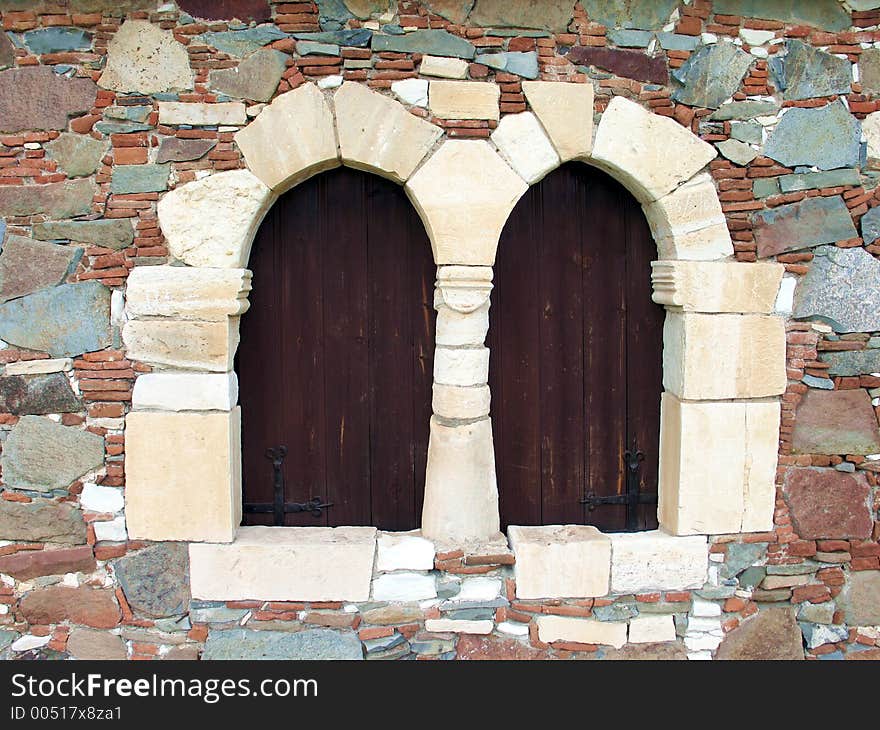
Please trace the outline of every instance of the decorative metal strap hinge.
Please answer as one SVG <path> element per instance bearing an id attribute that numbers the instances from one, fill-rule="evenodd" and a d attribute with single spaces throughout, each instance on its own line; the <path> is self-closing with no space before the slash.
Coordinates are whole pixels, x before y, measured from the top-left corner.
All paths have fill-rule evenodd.
<path id="1" fill-rule="evenodd" d="M 641 480 L 640 473 L 641 463 L 645 457 L 644 453 L 637 448 L 635 438 L 632 447 L 623 453 L 623 459 L 626 469 L 626 491 L 623 495 L 598 496 L 591 489 L 579 503 L 587 505 L 589 511 L 594 511 L 598 505 L 626 505 L 626 531 L 635 531 L 639 530 L 638 506 L 642 504 L 656 504 L 658 500 L 658 493 L 641 492 Z"/>
<path id="2" fill-rule="evenodd" d="M 283 462 L 288 452 L 286 445 L 267 449 L 266 457 L 272 461 L 273 467 L 273 503 L 245 503 L 242 510 L 248 514 L 273 514 L 273 526 L 284 526 L 286 514 L 307 512 L 316 517 L 320 517 L 325 509 L 333 506 L 333 504 L 324 502 L 322 498 L 312 497 L 307 503 L 285 503 L 285 488 L 283 470 Z"/>

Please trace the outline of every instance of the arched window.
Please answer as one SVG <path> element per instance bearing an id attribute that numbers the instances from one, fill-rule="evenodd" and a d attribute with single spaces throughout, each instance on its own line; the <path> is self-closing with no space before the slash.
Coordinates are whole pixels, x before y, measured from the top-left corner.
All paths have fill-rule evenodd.
<path id="1" fill-rule="evenodd" d="M 381 178 L 346 167 L 314 177 L 283 195 L 266 216 L 257 235 L 250 261 L 254 284 L 250 309 L 241 321 L 241 343 L 237 358 L 242 414 L 242 447 L 245 524 L 323 525 L 373 525 L 383 529 L 404 530 L 418 527 L 422 504 L 431 402 L 434 336 L 433 286 L 436 273 L 426 232 L 401 187 Z M 266 450 L 283 446 L 288 450 L 279 468 L 284 481 L 283 501 L 288 506 L 283 521 L 275 520 L 275 474 Z M 313 497 L 332 505 L 319 513 L 289 511 L 295 503 L 308 503 Z"/>
<path id="2" fill-rule="evenodd" d="M 502 526 L 587 523 L 606 531 L 655 528 L 664 309 L 651 300 L 650 263 L 657 251 L 639 203 L 621 186 L 600 170 L 578 163 L 568 163 L 531 188 L 518 203 L 502 233 L 497 255 L 489 334 L 493 426 Z M 627 451 L 643 453 L 634 475 L 641 497 L 638 506 L 627 506 Z"/>

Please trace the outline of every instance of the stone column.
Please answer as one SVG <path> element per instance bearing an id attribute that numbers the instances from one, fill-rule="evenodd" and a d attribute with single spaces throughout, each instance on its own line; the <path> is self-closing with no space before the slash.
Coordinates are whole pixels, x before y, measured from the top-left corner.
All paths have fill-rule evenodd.
<path id="1" fill-rule="evenodd" d="M 484 343 L 488 328 L 489 295 L 492 287 L 492 268 L 487 266 L 439 266 L 434 305 L 437 312 L 433 402 L 422 525 L 422 534 L 432 539 L 444 541 L 482 541 L 498 536 L 500 526 L 492 434 L 488 380 L 489 352 Z"/>

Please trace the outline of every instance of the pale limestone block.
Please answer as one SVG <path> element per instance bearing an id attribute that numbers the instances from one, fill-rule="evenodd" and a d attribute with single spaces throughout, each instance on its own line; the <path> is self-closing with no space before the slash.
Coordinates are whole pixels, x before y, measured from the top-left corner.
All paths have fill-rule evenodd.
<path id="1" fill-rule="evenodd" d="M 676 308 L 688 312 L 719 313 L 755 313 L 768 314 L 774 311 L 775 303 L 784 271 L 784 265 L 772 263 L 707 262 L 662 260 L 652 262 L 653 301 L 671 308 Z"/>
<path id="2" fill-rule="evenodd" d="M 478 140 L 447 140 L 412 176 L 406 184 L 406 191 L 417 210 L 431 239 L 435 262 L 439 265 L 449 264 L 493 266 L 500 232 L 516 203 L 528 187 L 524 180 L 511 169 L 487 142 Z"/>
<path id="3" fill-rule="evenodd" d="M 560 641 L 592 644 L 609 645 L 619 649 L 627 642 L 627 624 L 623 622 L 604 622 L 596 620 L 552 615 L 540 615 L 537 619 L 539 641 L 549 643 Z"/>
<path id="4" fill-rule="evenodd" d="M 215 373 L 154 372 L 139 375 L 135 382 L 132 397 L 132 406 L 134 410 L 193 411 L 210 411 L 215 410 L 228 411 L 235 407 L 238 397 L 238 382 L 235 372 Z"/>
<path id="5" fill-rule="evenodd" d="M 593 134 L 593 110 L 594 90 L 591 83 L 584 84 L 537 81 L 522 81 L 522 88 L 528 102 L 553 144 L 562 162 L 574 159 L 586 160 L 590 156 Z"/>
<path id="6" fill-rule="evenodd" d="M 757 315 L 680 313 L 669 311 L 664 324 L 663 383 L 666 390 L 684 399 L 710 400 L 736 398 L 754 398 L 778 395 L 784 392 L 787 382 L 785 367 L 785 327 L 782 317 Z"/>
<path id="7" fill-rule="evenodd" d="M 126 316 L 130 319 L 164 317 L 185 320 L 218 321 L 244 313 L 249 308 L 248 295 L 251 289 L 252 274 L 249 270 L 232 268 L 204 268 L 173 266 L 140 266 L 134 268 L 127 279 L 126 296 Z"/>
<path id="8" fill-rule="evenodd" d="M 487 119 L 498 120 L 500 115 L 499 107 L 500 87 L 494 83 L 465 81 L 431 81 L 429 87 L 429 108 L 434 117 L 445 119 Z"/>
<path id="9" fill-rule="evenodd" d="M 445 265 L 438 267 L 434 303 L 435 309 L 439 309 L 444 304 L 451 309 L 462 314 L 468 314 L 476 311 L 482 306 L 488 302 L 492 287 L 493 270 L 491 266 L 469 266 Z"/>
<path id="10" fill-rule="evenodd" d="M 708 543 L 704 536 L 674 536 L 659 530 L 633 533 L 615 533 L 610 535 L 612 555 L 611 568 L 611 592 L 623 594 L 701 588 L 707 580 L 708 562 Z"/>
<path id="11" fill-rule="evenodd" d="M 432 405 L 433 413 L 443 418 L 450 419 L 475 419 L 487 416 L 490 411 L 491 398 L 489 385 L 467 386 L 456 386 L 434 383 Z"/>
<path id="12" fill-rule="evenodd" d="M 470 348 L 458 348 L 436 347 L 434 357 L 434 381 L 443 385 L 469 386 L 485 384 L 488 380 L 489 356 L 489 351 L 486 347 Z"/>
<path id="13" fill-rule="evenodd" d="M 406 533 L 393 533 L 385 532 L 379 533 L 377 544 L 377 557 L 376 570 L 381 571 L 410 570 L 432 570 L 434 566 L 435 547 L 432 542 L 422 537 L 418 531 L 413 531 Z"/>
<path id="14" fill-rule="evenodd" d="M 125 20 L 108 44 L 106 65 L 97 84 L 103 88 L 125 93 L 136 92 L 144 94 L 191 90 L 194 83 L 194 73 L 190 66 L 189 55 L 185 47 L 175 39 L 171 31 L 163 30 L 146 20 Z"/>
<path id="15" fill-rule="evenodd" d="M 247 122 L 246 108 L 244 103 L 238 102 L 205 103 L 191 102 L 167 102 L 159 101 L 159 123 L 168 126 L 182 125 L 203 126 L 226 125 L 240 126 Z"/>
<path id="16" fill-rule="evenodd" d="M 662 259 L 714 260 L 733 255 L 733 246 L 713 180 L 708 173 L 703 173 L 686 182 L 669 194 L 642 207 L 658 247 L 659 255 Z"/>
<path id="17" fill-rule="evenodd" d="M 279 194 L 317 173 L 339 165 L 333 117 L 327 98 L 314 84 L 306 83 L 296 89 L 280 95 L 259 114 L 248 126 L 236 133 L 235 140 L 243 154 L 250 170 L 270 188 Z"/>
<path id="18" fill-rule="evenodd" d="M 491 135 L 491 139 L 496 145 L 502 155 L 516 172 L 529 184 L 534 184 L 560 164 L 560 159 L 534 114 L 529 111 L 518 114 L 510 114 L 505 116 Z"/>
<path id="19" fill-rule="evenodd" d="M 498 532 L 500 524 L 491 422 L 489 418 L 460 426 L 449 426 L 441 424 L 436 417 L 432 417 L 427 462 L 426 482 L 422 521 L 422 534 L 429 539 L 449 541 L 479 541 L 493 538 Z"/>
<path id="20" fill-rule="evenodd" d="M 276 199 L 272 191 L 248 170 L 234 170 L 213 174 L 179 187 L 165 195 L 157 204 L 160 226 L 167 240 L 171 255 L 189 265 L 197 267 L 242 268 L 246 266 L 254 236 L 266 212 Z"/>
<path id="21" fill-rule="evenodd" d="M 742 519 L 741 532 L 763 532 L 772 530 L 776 495 L 775 481 L 778 457 L 781 417 L 781 408 L 779 402 L 754 402 L 746 405 L 746 425 L 744 510 Z"/>
<path id="22" fill-rule="evenodd" d="M 375 549 L 376 529 L 371 527 L 254 527 L 239 527 L 231 544 L 191 544 L 189 548 L 192 596 L 204 600 L 342 601 L 367 601 L 369 595 Z"/>
<path id="23" fill-rule="evenodd" d="M 516 597 L 524 599 L 545 598 L 581 598 L 603 596 L 608 593 L 611 568 L 612 540 L 593 526 L 566 525 L 553 525 L 537 527 L 509 526 L 507 533 L 515 556 Z"/>
<path id="24" fill-rule="evenodd" d="M 372 583 L 372 600 L 377 601 L 385 601 L 406 602 L 432 599 L 436 597 L 436 581 L 434 576 L 420 573 L 386 573 L 376 578 Z"/>
<path id="25" fill-rule="evenodd" d="M 638 104 L 617 95 L 610 102 L 599 123 L 592 152 L 591 162 L 605 170 L 627 187 L 642 204 L 649 203 L 673 191 L 677 186 L 691 178 L 711 161 L 718 154 L 715 148 L 697 137 L 674 120 L 651 113 Z"/>
<path id="26" fill-rule="evenodd" d="M 435 329 L 436 345 L 450 346 L 483 345 L 489 326 L 489 303 L 488 301 L 472 312 L 462 313 L 445 306 L 439 306 Z"/>
<path id="27" fill-rule="evenodd" d="M 126 419 L 126 515 L 130 539 L 217 542 L 232 542 L 241 519 L 241 456 L 240 407 L 230 412 L 185 413 L 131 412 Z"/>
<path id="28" fill-rule="evenodd" d="M 233 360 L 239 341 L 238 318 L 228 318 L 224 321 L 212 322 L 165 320 L 137 320 L 127 322 L 122 331 L 122 336 L 129 358 L 153 365 L 166 366 L 174 368 L 215 372 L 227 372 L 233 369 Z"/>
<path id="29" fill-rule="evenodd" d="M 424 55 L 419 68 L 420 75 L 451 79 L 466 79 L 468 70 L 468 62 L 462 59 Z"/>
<path id="30" fill-rule="evenodd" d="M 10 363 L 5 366 L 4 373 L 6 376 L 18 375 L 47 374 L 72 370 L 72 358 L 55 358 L 53 359 L 28 360 Z"/>
<path id="31" fill-rule="evenodd" d="M 655 643 L 676 641 L 676 635 L 674 619 L 671 614 L 637 616 L 629 621 L 629 643 Z"/>
<path id="32" fill-rule="evenodd" d="M 357 82 L 346 82 L 334 95 L 335 116 L 341 156 L 344 163 L 350 166 L 376 173 L 400 183 L 405 182 L 442 134 L 442 129 L 419 118 L 409 112 L 399 103 Z"/>
<path id="33" fill-rule="evenodd" d="M 469 634 L 490 634 L 494 627 L 494 623 L 491 619 L 483 620 L 430 619 L 426 619 L 425 628 L 428 632 L 449 632 Z"/>

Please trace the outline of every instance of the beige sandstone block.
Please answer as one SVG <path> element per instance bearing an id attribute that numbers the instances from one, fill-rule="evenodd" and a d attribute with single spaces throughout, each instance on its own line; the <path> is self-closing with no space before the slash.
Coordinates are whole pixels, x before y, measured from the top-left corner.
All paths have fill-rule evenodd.
<path id="1" fill-rule="evenodd" d="M 406 183 L 406 191 L 421 217 L 432 243 L 434 258 L 438 266 L 448 264 L 492 266 L 502 228 L 515 205 L 528 186 L 486 142 L 477 140 L 447 140 Z"/>
<path id="2" fill-rule="evenodd" d="M 253 238 L 266 212 L 276 199 L 268 187 L 246 169 L 216 173 L 184 185 L 168 193 L 158 203 L 158 215 L 161 228 L 167 240 L 171 255 L 189 265 L 197 267 L 242 268 L 246 266 Z"/>
<path id="3" fill-rule="evenodd" d="M 508 532 L 511 547 L 515 554 L 516 597 L 524 599 L 543 598 L 580 598 L 604 596 L 608 593 L 611 568 L 612 540 L 593 526 L 567 525 L 552 525 L 537 527 L 509 526 Z"/>
<path id="4" fill-rule="evenodd" d="M 468 70 L 468 62 L 462 59 L 424 55 L 419 68 L 420 75 L 453 79 L 466 79 Z"/>
<path id="5" fill-rule="evenodd" d="M 131 412 L 126 419 L 126 521 L 130 538 L 157 541 L 171 540 L 178 541 L 232 542 L 241 519 L 240 408 L 227 413 L 173 413 Z"/>
<path id="6" fill-rule="evenodd" d="M 444 119 L 487 119 L 498 120 L 500 115 L 499 107 L 500 89 L 497 84 L 485 82 L 459 81 L 431 81 L 429 87 L 429 108 L 433 116 Z"/>
<path id="7" fill-rule="evenodd" d="M 771 263 L 707 262 L 662 260 L 652 262 L 652 281 L 654 288 L 653 300 L 670 308 L 679 308 L 686 312 L 721 313 L 753 313 L 768 314 L 773 312 L 784 270 L 784 265 Z"/>
<path id="8" fill-rule="evenodd" d="M 489 415 L 491 400 L 489 385 L 467 386 L 457 386 L 434 383 L 432 406 L 434 414 L 446 419 L 476 419 Z"/>
<path id="9" fill-rule="evenodd" d="M 701 588 L 707 580 L 708 556 L 708 543 L 704 536 L 674 536 L 659 530 L 633 533 L 615 533 L 610 535 L 612 550 L 611 575 L 611 592 L 622 594 Z"/>
<path id="10" fill-rule="evenodd" d="M 190 125 L 197 126 L 230 125 L 240 126 L 246 124 L 247 118 L 244 102 L 205 103 L 191 102 L 165 102 L 159 101 L 159 123 L 165 125 Z"/>
<path id="11" fill-rule="evenodd" d="M 708 173 L 703 173 L 686 182 L 669 194 L 643 207 L 647 219 L 658 247 L 659 257 L 664 259 L 713 260 L 733 255 L 733 246 L 713 180 Z"/>
<path id="12" fill-rule="evenodd" d="M 647 615 L 635 617 L 629 621 L 629 643 L 654 643 L 676 641 L 676 635 L 674 619 L 671 614 L 665 615 Z"/>
<path id="13" fill-rule="evenodd" d="M 746 473 L 744 497 L 744 509 L 741 528 L 742 532 L 772 531 L 776 494 L 775 479 L 777 467 L 781 417 L 781 408 L 779 402 L 754 402 L 746 405 L 746 436 L 745 459 Z"/>
<path id="14" fill-rule="evenodd" d="M 524 112 L 519 114 L 510 114 L 505 116 L 491 135 L 491 139 L 495 143 L 502 155 L 516 172 L 529 184 L 533 184 L 541 179 L 549 172 L 559 166 L 560 159 L 554 148 L 535 115 L 529 112 Z"/>
<path id="15" fill-rule="evenodd" d="M 235 372 L 219 373 L 152 372 L 139 375 L 135 382 L 132 397 L 132 409 L 137 410 L 193 411 L 208 411 L 215 410 L 228 411 L 235 407 L 238 397 L 238 382 Z"/>
<path id="16" fill-rule="evenodd" d="M 126 314 L 129 319 L 164 317 L 187 320 L 222 321 L 229 317 L 238 316 L 247 311 L 249 304 L 247 297 L 251 289 L 252 272 L 245 269 L 223 268 L 204 268 L 173 266 L 141 266 L 133 268 L 127 280 L 126 295 Z"/>
<path id="17" fill-rule="evenodd" d="M 126 322 L 122 335 L 129 358 L 153 365 L 166 366 L 182 369 L 224 372 L 232 370 L 234 356 L 239 341 L 238 318 L 228 318 L 224 321 L 212 322 L 166 320 L 138 320 Z"/>
<path id="18" fill-rule="evenodd" d="M 713 146 L 701 140 L 674 120 L 651 113 L 635 102 L 617 96 L 612 99 L 600 121 L 593 146 L 591 162 L 604 169 L 626 186 L 642 204 L 649 203 L 673 191 L 677 186 L 691 178 L 711 161 L 718 154 Z"/>
<path id="19" fill-rule="evenodd" d="M 619 649 L 627 642 L 627 624 L 623 622 L 604 622 L 592 619 L 587 619 L 550 615 L 541 615 L 537 619 L 539 641 L 550 643 L 557 641 L 575 642 L 579 643 L 609 645 Z"/>
<path id="20" fill-rule="evenodd" d="M 279 194 L 319 172 L 335 167 L 340 164 L 337 154 L 333 115 L 326 97 L 313 83 L 307 83 L 294 90 L 280 95 L 260 113 L 256 119 L 235 135 L 235 140 L 243 154 L 250 170 L 268 186 Z"/>
<path id="21" fill-rule="evenodd" d="M 485 302 L 476 309 L 469 312 L 461 312 L 447 307 L 439 291 L 435 297 L 435 305 L 438 311 L 435 332 L 436 344 L 443 346 L 476 346 L 483 345 L 488 331 L 489 323 L 489 302 Z"/>
<path id="22" fill-rule="evenodd" d="M 205 600 L 341 601 L 367 601 L 369 597 L 377 530 L 371 527 L 254 527 L 239 527 L 232 544 L 190 544 L 190 570 L 193 597 Z"/>
<path id="23" fill-rule="evenodd" d="M 54 359 L 27 360 L 9 363 L 4 367 L 3 374 L 9 376 L 18 375 L 46 374 L 72 370 L 72 358 L 56 358 Z"/>
<path id="24" fill-rule="evenodd" d="M 442 134 L 442 129 L 419 118 L 409 112 L 399 103 L 359 83 L 347 82 L 334 94 L 335 117 L 341 155 L 344 164 L 376 173 L 398 182 L 405 182 Z"/>
<path id="25" fill-rule="evenodd" d="M 767 397 L 784 393 L 787 381 L 785 366 L 785 326 L 781 317 L 773 316 L 726 314 L 707 314 L 668 312 L 664 324 L 663 381 L 665 389 L 683 399 L 706 400 Z"/>
<path id="26" fill-rule="evenodd" d="M 590 83 L 583 84 L 536 81 L 522 81 L 522 88 L 528 102 L 553 144 L 562 162 L 574 159 L 589 159 L 592 145 L 594 88 Z"/>
<path id="27" fill-rule="evenodd" d="M 492 538 L 498 533 L 500 524 L 491 423 L 489 418 L 460 426 L 445 426 L 434 417 L 431 421 L 422 523 L 422 534 L 428 539 L 444 541 L 478 541 Z"/>

